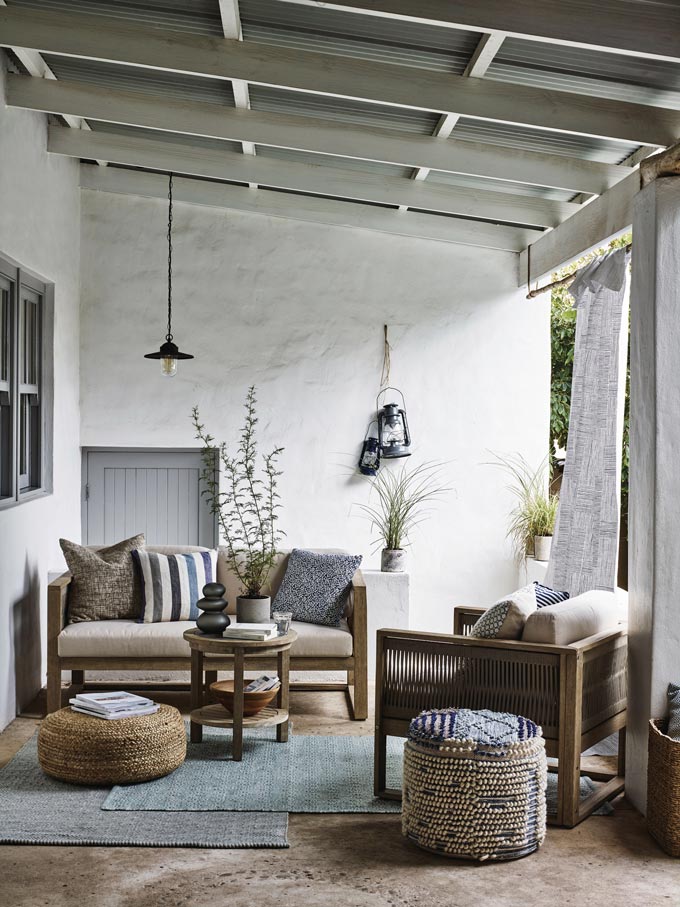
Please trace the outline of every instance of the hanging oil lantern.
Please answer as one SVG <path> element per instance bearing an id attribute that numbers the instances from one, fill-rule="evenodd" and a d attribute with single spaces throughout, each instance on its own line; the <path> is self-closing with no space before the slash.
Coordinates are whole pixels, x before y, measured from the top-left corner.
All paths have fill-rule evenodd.
<path id="1" fill-rule="evenodd" d="M 376 404 L 378 423 L 378 436 L 381 456 L 385 458 L 398 458 L 410 456 L 411 452 L 410 448 L 411 440 L 405 408 L 404 394 L 399 389 L 392 387 L 386 387 L 379 394 L 376 400 Z M 380 397 L 388 391 L 393 391 L 401 396 L 402 406 L 397 403 L 385 403 L 381 409 L 379 405 Z"/>
<path id="2" fill-rule="evenodd" d="M 373 420 L 369 425 L 363 443 L 358 465 L 359 471 L 364 475 L 373 477 L 377 475 L 380 465 L 380 445 L 378 437 L 370 436 L 371 426 L 378 425 L 377 420 Z"/>

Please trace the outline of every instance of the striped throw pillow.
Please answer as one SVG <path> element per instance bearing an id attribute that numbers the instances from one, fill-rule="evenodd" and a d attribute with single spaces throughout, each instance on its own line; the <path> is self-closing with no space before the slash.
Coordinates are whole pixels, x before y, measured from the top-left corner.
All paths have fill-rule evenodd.
<path id="1" fill-rule="evenodd" d="M 548 606 L 567 600 L 570 597 L 568 592 L 564 591 L 558 591 L 534 581 L 535 590 L 537 605 L 538 609 Z"/>
<path id="2" fill-rule="evenodd" d="M 203 586 L 214 581 L 216 574 L 216 564 L 217 554 L 216 550 L 166 555 L 140 549 L 131 552 L 142 581 L 142 612 L 139 622 L 148 623 L 154 622 L 194 620 L 200 615 L 195 603 L 202 595 Z"/>

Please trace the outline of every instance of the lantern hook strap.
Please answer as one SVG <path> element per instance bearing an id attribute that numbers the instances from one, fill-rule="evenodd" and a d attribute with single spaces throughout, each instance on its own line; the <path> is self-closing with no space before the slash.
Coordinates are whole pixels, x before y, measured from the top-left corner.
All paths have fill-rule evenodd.
<path id="1" fill-rule="evenodd" d="M 396 387 L 389 386 L 382 389 L 379 393 L 376 398 L 376 410 L 380 409 L 379 401 L 381 396 L 389 390 L 393 390 L 401 396 L 402 402 L 402 408 L 406 409 L 405 408 L 405 401 L 403 393 Z"/>
<path id="2" fill-rule="evenodd" d="M 391 347 L 388 340 L 388 325 L 384 324 L 384 345 L 383 362 L 380 383 L 381 388 L 389 385 L 390 379 L 391 355 Z"/>

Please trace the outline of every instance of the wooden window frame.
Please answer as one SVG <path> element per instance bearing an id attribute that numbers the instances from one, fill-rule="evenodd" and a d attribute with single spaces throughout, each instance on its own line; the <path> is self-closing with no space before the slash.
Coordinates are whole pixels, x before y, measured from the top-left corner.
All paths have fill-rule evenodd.
<path id="1" fill-rule="evenodd" d="M 52 493 L 53 453 L 53 340 L 54 285 L 7 256 L 0 256 L 0 277 L 5 290 L 9 284 L 9 300 L 5 319 L 0 319 L 0 345 L 7 344 L 9 371 L 6 380 L 0 375 L 0 405 L 9 407 L 9 414 L 0 412 L 0 431 L 4 427 L 8 440 L 1 438 L 0 455 L 0 511 Z M 25 305 L 24 294 L 34 297 L 37 305 L 35 322 L 28 336 L 24 333 Z M 34 421 L 31 427 L 22 421 L 22 410 Z M 31 351 L 21 349 L 21 342 L 30 339 Z M 30 355 L 31 374 L 26 373 L 27 355 Z M 22 429 L 23 433 L 24 467 L 22 471 Z"/>

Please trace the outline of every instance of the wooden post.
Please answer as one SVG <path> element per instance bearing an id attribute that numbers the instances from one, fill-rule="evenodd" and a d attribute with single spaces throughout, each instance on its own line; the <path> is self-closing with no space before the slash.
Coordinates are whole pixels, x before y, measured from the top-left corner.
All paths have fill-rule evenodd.
<path id="1" fill-rule="evenodd" d="M 203 653 L 196 649 L 191 648 L 191 707 L 192 711 L 201 707 L 203 703 Z M 202 741 L 202 725 L 191 721 L 190 724 L 190 741 L 196 743 Z"/>
<path id="2" fill-rule="evenodd" d="M 232 757 L 234 761 L 242 761 L 243 726 L 244 686 L 244 652 L 242 647 L 236 646 L 234 652 L 234 688 L 233 711 L 233 734 Z"/>
<path id="3" fill-rule="evenodd" d="M 278 652 L 278 673 L 280 681 L 280 688 L 277 700 L 278 708 L 289 711 L 289 678 L 290 646 L 285 649 Z M 290 719 L 288 718 L 284 723 L 277 725 L 276 737 L 278 742 L 287 742 L 289 734 L 289 727 Z"/>

